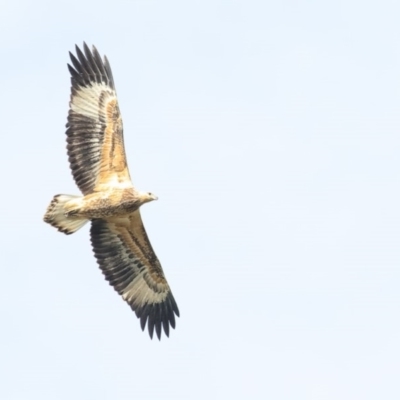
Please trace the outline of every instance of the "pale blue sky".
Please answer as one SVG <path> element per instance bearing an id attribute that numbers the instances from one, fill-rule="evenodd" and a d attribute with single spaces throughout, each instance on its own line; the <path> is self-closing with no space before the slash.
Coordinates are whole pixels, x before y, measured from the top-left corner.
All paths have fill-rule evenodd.
<path id="1" fill-rule="evenodd" d="M 0 312 L 2 316 L 0 368 L 0 399 L 11 400 L 249 399 L 296 400 L 400 399 L 400 156 L 400 3 L 393 1 L 152 1 L 20 2 L 2 0 L 0 7 L 2 145 L 2 197 Z M 176 330 L 159 342 L 141 331 L 137 318 L 104 280 L 92 254 L 87 226 L 68 238 L 42 222 L 43 214 L 54 193 L 78 194 L 67 164 L 65 130 L 69 96 L 68 52 L 84 40 L 108 56 L 112 67 L 124 122 L 126 150 L 132 178 L 139 189 L 153 191 L 160 200 L 143 207 L 142 215 L 152 243 L 161 261 L 181 311 Z"/>

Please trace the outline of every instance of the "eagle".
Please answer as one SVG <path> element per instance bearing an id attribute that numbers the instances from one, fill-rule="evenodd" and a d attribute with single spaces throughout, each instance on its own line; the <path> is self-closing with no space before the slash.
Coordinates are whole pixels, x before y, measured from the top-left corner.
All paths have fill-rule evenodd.
<path id="1" fill-rule="evenodd" d="M 67 64 L 71 77 L 71 91 L 68 118 L 66 128 L 68 158 L 73 177 L 82 194 L 81 196 L 60 194 L 54 196 L 44 216 L 44 221 L 67 235 L 74 233 L 89 221 L 91 222 L 90 234 L 92 247 L 98 264 L 106 279 L 130 306 L 140 320 L 142 331 L 147 326 L 150 337 L 153 338 L 154 329 L 160 341 L 162 329 L 168 337 L 170 326 L 175 329 L 175 315 L 179 317 L 178 307 L 159 261 L 151 245 L 141 218 L 140 207 L 144 204 L 158 199 L 154 194 L 137 190 L 133 185 L 129 173 L 124 146 L 122 121 L 111 68 L 106 55 L 103 60 L 94 45 L 92 50 L 83 42 L 83 51 L 76 45 L 76 56 L 69 52 L 72 65 Z"/>

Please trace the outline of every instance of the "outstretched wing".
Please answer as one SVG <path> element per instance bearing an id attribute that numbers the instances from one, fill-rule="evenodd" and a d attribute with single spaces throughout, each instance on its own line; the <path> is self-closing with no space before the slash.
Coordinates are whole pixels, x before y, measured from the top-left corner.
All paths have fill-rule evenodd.
<path id="1" fill-rule="evenodd" d="M 92 221 L 91 234 L 91 241 L 96 258 L 103 273 L 108 281 L 130 306 L 140 320 L 143 331 L 147 322 L 150 337 L 153 337 L 154 327 L 159 340 L 163 326 L 165 334 L 169 337 L 169 324 L 175 329 L 175 314 L 179 317 L 179 310 L 165 277 L 159 261 L 152 248 L 142 222 L 139 209 L 128 217 L 114 218 L 107 220 L 97 219 Z"/>
<path id="2" fill-rule="evenodd" d="M 126 160 L 123 138 L 123 127 L 110 65 L 106 57 L 102 60 L 95 46 L 91 52 L 85 42 L 83 46 L 84 53 L 76 46 L 77 59 L 71 52 L 70 56 L 73 66 L 67 64 L 71 75 L 71 90 L 70 107 L 67 126 L 67 146 L 70 165 L 74 179 L 79 188 L 85 195 L 97 191 L 106 190 L 111 187 L 127 188 L 132 186 Z"/>

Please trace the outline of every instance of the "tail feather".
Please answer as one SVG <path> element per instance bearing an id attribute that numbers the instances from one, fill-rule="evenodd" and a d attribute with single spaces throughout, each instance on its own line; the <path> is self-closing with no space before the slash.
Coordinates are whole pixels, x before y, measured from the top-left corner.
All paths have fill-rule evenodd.
<path id="1" fill-rule="evenodd" d="M 65 214 L 65 210 L 64 208 L 65 204 L 71 200 L 79 198 L 81 196 L 63 195 L 55 195 L 48 207 L 44 217 L 44 221 L 48 223 L 62 232 L 66 234 L 71 234 L 75 232 L 88 222 L 89 220 L 78 217 L 67 217 Z"/>

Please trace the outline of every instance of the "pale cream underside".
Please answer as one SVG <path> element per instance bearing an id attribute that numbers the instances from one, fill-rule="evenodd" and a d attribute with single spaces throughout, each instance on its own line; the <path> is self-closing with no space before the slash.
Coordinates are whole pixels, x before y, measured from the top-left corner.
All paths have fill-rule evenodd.
<path id="1" fill-rule="evenodd" d="M 151 303 L 151 304 L 163 302 L 168 295 L 168 291 L 157 293 L 152 290 L 149 290 L 149 288 L 144 277 L 144 275 L 148 274 L 148 272 L 145 268 L 126 288 L 122 294 L 122 296 L 126 301 L 131 302 L 138 306 L 141 306 L 147 303 Z M 163 289 L 165 289 L 165 285 L 163 285 Z"/>
<path id="2" fill-rule="evenodd" d="M 101 161 L 97 169 L 98 175 L 96 179 L 95 191 L 100 191 L 107 190 L 111 187 L 122 189 L 132 188 L 133 186 L 129 176 L 129 172 L 127 167 L 122 140 L 120 141 L 113 137 L 117 125 L 120 124 L 122 129 L 122 122 L 120 116 L 117 121 L 113 120 L 109 114 L 113 106 L 117 106 L 116 93 L 106 85 L 96 83 L 89 87 L 80 88 L 72 97 L 70 107 L 75 112 L 91 119 L 97 124 L 93 129 L 100 134 L 102 126 L 100 122 L 99 112 L 105 117 L 107 125 L 104 134 L 101 152 Z M 99 109 L 99 100 L 104 91 L 109 95 L 104 100 L 103 109 Z M 110 159 L 110 148 L 116 148 Z M 100 140 L 91 140 L 92 143 L 98 143 L 100 145 Z"/>

